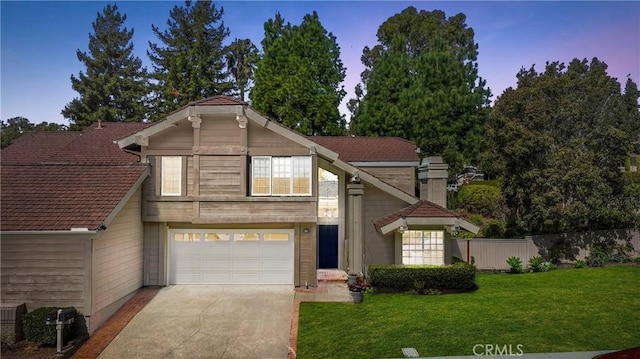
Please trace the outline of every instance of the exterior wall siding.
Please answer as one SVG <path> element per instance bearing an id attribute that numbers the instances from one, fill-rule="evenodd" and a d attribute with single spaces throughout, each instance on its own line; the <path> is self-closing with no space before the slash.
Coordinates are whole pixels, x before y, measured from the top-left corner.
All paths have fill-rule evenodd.
<path id="1" fill-rule="evenodd" d="M 408 204 L 370 185 L 365 184 L 363 201 L 365 230 L 364 228 L 364 238 L 365 266 L 372 264 L 395 264 L 395 242 L 393 233 L 390 233 L 385 236 L 376 231 L 373 222 L 381 217 L 385 216 L 407 206 Z"/>
<path id="2" fill-rule="evenodd" d="M 161 265 L 160 236 L 162 225 L 161 223 L 154 223 L 148 222 L 144 224 L 144 268 L 143 277 L 145 286 L 155 286 L 162 285 L 160 278 Z"/>
<path id="3" fill-rule="evenodd" d="M 240 156 L 200 156 L 200 196 L 214 195 L 234 197 L 245 196 L 240 191 L 241 181 L 244 180 L 241 176 L 241 166 L 242 162 Z"/>
<path id="4" fill-rule="evenodd" d="M 415 194 L 416 186 L 416 179 L 415 167 L 369 167 L 359 166 L 360 168 L 382 180 L 410 194 Z"/>
<path id="5" fill-rule="evenodd" d="M 88 314 L 89 304 L 90 276 L 88 268 L 91 264 L 91 240 L 87 238 L 59 235 L 10 235 L 4 234 L 0 240 L 1 298 L 3 304 L 13 303 L 17 304 L 26 303 L 28 311 L 45 306 L 72 306 L 84 314 Z"/>
<path id="6" fill-rule="evenodd" d="M 295 233 L 296 241 L 294 251 L 294 264 L 295 268 L 294 283 L 297 286 L 303 286 L 307 285 L 312 286 L 317 286 L 317 265 L 316 261 L 317 255 L 317 227 L 315 223 L 302 223 L 295 226 Z"/>
<path id="7" fill-rule="evenodd" d="M 110 224 L 107 230 L 97 239 L 93 241 L 92 284 L 93 291 L 92 296 L 92 315 L 90 325 L 90 333 L 106 321 L 121 305 L 112 306 L 143 286 L 143 224 L 140 217 L 141 201 L 141 193 L 139 189 L 130 199 Z"/>

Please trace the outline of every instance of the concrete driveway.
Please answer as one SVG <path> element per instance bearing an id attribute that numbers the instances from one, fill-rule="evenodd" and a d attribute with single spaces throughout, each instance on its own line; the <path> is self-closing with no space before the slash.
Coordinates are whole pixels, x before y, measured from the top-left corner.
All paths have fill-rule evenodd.
<path id="1" fill-rule="evenodd" d="M 144 358 L 287 358 L 291 325 L 294 291 L 293 286 L 226 286 L 184 285 L 163 288 L 130 322 L 99 356 L 99 359 Z"/>

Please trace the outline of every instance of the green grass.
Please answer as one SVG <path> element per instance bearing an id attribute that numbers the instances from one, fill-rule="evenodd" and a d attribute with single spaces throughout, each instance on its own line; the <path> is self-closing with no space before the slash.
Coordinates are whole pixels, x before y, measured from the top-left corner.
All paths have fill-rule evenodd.
<path id="1" fill-rule="evenodd" d="M 412 347 L 422 356 L 473 355 L 473 346 L 477 344 L 512 345 L 514 351 L 519 343 L 526 353 L 608 350 L 640 346 L 640 266 L 627 265 L 601 268 L 561 269 L 543 273 L 509 274 L 477 274 L 478 291 L 471 293 L 430 296 L 422 296 L 407 294 L 366 294 L 363 304 L 339 303 L 301 303 L 300 310 L 298 340 L 298 358 L 312 358 L 402 358 L 401 348 Z"/>

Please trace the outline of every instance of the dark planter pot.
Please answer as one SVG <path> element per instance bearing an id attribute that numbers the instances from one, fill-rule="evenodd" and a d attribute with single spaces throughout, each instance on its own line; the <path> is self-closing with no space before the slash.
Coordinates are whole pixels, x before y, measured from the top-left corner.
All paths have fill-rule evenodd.
<path id="1" fill-rule="evenodd" d="M 348 278 L 347 283 L 349 286 L 356 284 L 357 280 L 357 275 L 355 274 L 348 274 Z"/>
<path id="2" fill-rule="evenodd" d="M 350 293 L 352 297 L 354 303 L 361 303 L 363 300 L 363 292 L 355 291 L 350 291 Z"/>

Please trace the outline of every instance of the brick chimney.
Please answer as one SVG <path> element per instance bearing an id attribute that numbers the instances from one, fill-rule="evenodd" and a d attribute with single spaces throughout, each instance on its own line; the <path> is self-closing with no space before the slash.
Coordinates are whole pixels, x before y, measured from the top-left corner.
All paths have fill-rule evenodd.
<path id="1" fill-rule="evenodd" d="M 448 170 L 449 166 L 445 164 L 440 156 L 425 157 L 418 168 L 418 178 L 420 185 L 420 199 L 429 201 L 446 208 L 447 206 L 447 188 Z"/>

